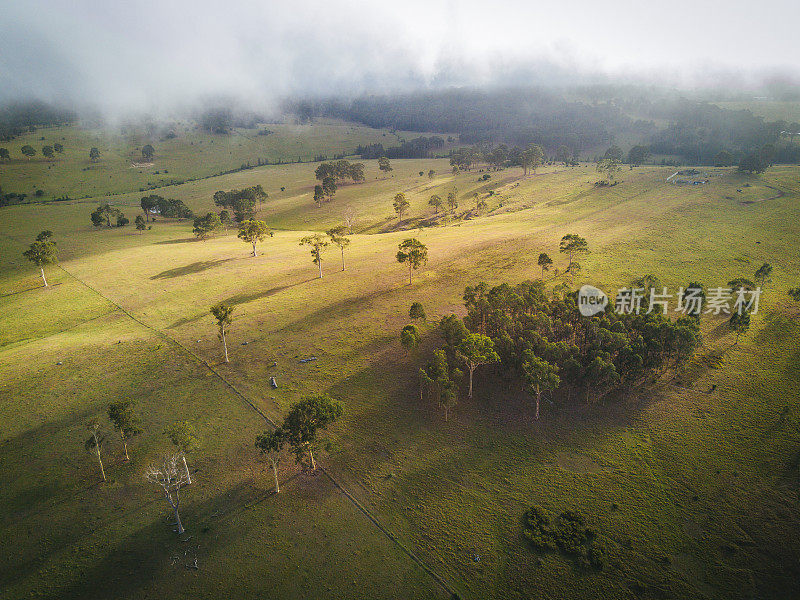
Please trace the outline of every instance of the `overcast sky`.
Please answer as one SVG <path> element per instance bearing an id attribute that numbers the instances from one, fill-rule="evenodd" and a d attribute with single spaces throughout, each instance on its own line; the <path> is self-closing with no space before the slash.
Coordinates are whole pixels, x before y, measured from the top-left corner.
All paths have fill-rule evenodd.
<path id="1" fill-rule="evenodd" d="M 467 84 L 562 81 L 566 78 L 641 77 L 687 85 L 717 80 L 750 82 L 758 74 L 800 74 L 800 3 L 796 0 L 676 0 L 656 3 L 645 0 L 492 1 L 450 0 L 348 1 L 280 0 L 168 1 L 0 0 L 0 98 L 35 96 L 50 100 L 88 101 L 108 109 L 162 109 L 216 94 L 232 94 L 261 106 L 289 93 L 352 93 Z"/>

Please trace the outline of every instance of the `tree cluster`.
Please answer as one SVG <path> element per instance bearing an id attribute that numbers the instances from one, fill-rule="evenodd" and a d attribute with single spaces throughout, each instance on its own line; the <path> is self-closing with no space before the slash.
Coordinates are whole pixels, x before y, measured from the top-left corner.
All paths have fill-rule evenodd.
<path id="1" fill-rule="evenodd" d="M 355 152 L 363 159 L 377 159 L 384 156 L 391 159 L 426 158 L 433 156 L 435 151 L 444 147 L 444 140 L 438 136 L 434 136 L 426 137 L 422 136 L 408 140 L 402 140 L 400 146 L 385 148 L 382 144 L 378 143 L 358 146 Z"/>
<path id="2" fill-rule="evenodd" d="M 466 288 L 464 298 L 468 313 L 462 320 L 452 315 L 441 320 L 440 329 L 445 341 L 444 352 L 451 364 L 460 359 L 472 371 L 476 365 L 498 362 L 497 372 L 508 387 L 519 386 L 538 401 L 544 392 L 559 392 L 569 398 L 574 394 L 582 396 L 587 402 L 598 399 L 615 390 L 631 390 L 657 371 L 679 364 L 690 356 L 699 342 L 697 319 L 683 317 L 674 322 L 657 311 L 646 314 L 619 314 L 609 309 L 593 317 L 583 317 L 578 310 L 576 294 L 548 296 L 543 283 L 527 281 L 514 286 L 503 284 L 490 288 L 485 283 Z"/>
<path id="3" fill-rule="evenodd" d="M 145 216 L 145 220 L 149 222 L 150 218 L 155 214 L 157 214 L 164 218 L 183 219 L 193 218 L 194 214 L 182 200 L 176 199 L 164 198 L 158 195 L 150 195 L 141 198 L 140 205 Z"/>
<path id="4" fill-rule="evenodd" d="M 107 203 L 102 203 L 96 210 L 92 212 L 90 216 L 93 226 L 98 227 L 105 225 L 108 227 L 121 227 L 126 225 L 130 222 L 124 215 L 120 209 L 111 206 Z"/>
<path id="5" fill-rule="evenodd" d="M 257 204 L 263 202 L 268 196 L 259 183 L 259 185 L 248 187 L 241 190 L 221 191 L 216 191 L 213 197 L 215 205 L 225 208 L 231 208 L 238 223 L 255 217 L 256 209 Z"/>

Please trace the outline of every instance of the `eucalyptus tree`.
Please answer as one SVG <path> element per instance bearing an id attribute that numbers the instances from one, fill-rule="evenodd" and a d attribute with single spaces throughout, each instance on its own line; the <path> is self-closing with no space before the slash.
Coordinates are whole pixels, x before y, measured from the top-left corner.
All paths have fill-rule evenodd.
<path id="1" fill-rule="evenodd" d="M 402 220 L 404 214 L 408 209 L 410 205 L 404 193 L 401 192 L 396 194 L 393 201 L 393 205 L 394 209 L 398 216 L 399 220 Z"/>
<path id="2" fill-rule="evenodd" d="M 416 320 L 418 319 L 424 321 L 426 320 L 426 314 L 424 308 L 422 304 L 418 302 L 413 302 L 409 310 L 409 317 Z"/>
<path id="3" fill-rule="evenodd" d="M 378 159 L 378 166 L 381 171 L 387 174 L 393 170 L 390 163 L 389 159 L 384 156 Z"/>
<path id="4" fill-rule="evenodd" d="M 535 419 L 539 420 L 540 402 L 542 393 L 552 391 L 558 388 L 560 384 L 560 379 L 557 373 L 558 369 L 556 366 L 537 356 L 528 350 L 525 355 L 525 361 L 522 366 L 526 384 L 529 391 L 535 395 Z"/>
<path id="5" fill-rule="evenodd" d="M 396 255 L 397 261 L 402 264 L 407 262 L 409 269 L 409 284 L 412 284 L 412 272 L 427 263 L 428 259 L 428 250 L 426 246 L 416 238 L 411 238 L 405 240 L 399 244 L 398 251 Z"/>
<path id="6" fill-rule="evenodd" d="M 40 270 L 40 274 L 45 287 L 49 287 L 45 276 L 44 265 L 54 264 L 58 261 L 56 244 L 52 239 L 52 233 L 50 230 L 41 232 L 27 250 L 22 254 L 25 258 L 35 264 Z"/>
<path id="7" fill-rule="evenodd" d="M 587 240 L 586 239 L 576 234 L 568 234 L 563 236 L 560 242 L 559 251 L 563 254 L 567 255 L 568 259 L 568 264 L 567 271 L 570 271 L 572 281 L 574 273 L 573 266 L 575 257 L 589 253 Z"/>
<path id="8" fill-rule="evenodd" d="M 186 458 L 186 454 L 198 447 L 199 441 L 194 427 L 186 420 L 173 422 L 164 429 L 164 433 L 173 445 L 178 449 L 181 460 L 182 460 L 188 485 L 192 483 L 191 477 Z"/>
<path id="9" fill-rule="evenodd" d="M 212 306 L 210 309 L 211 314 L 214 316 L 217 322 L 219 332 L 218 336 L 223 346 L 225 363 L 230 363 L 229 359 L 226 340 L 227 328 L 232 322 L 232 314 L 234 310 L 233 306 L 221 302 Z"/>
<path id="10" fill-rule="evenodd" d="M 429 206 L 431 206 L 434 210 L 435 214 L 437 214 L 442 206 L 443 202 L 441 197 L 435 194 L 430 197 L 428 202 Z"/>
<path id="11" fill-rule="evenodd" d="M 135 403 L 131 400 L 121 400 L 116 402 L 109 404 L 107 411 L 108 416 L 114 427 L 119 433 L 124 446 L 125 460 L 130 461 L 127 444 L 129 439 L 142 433 L 141 420 L 134 410 Z"/>
<path id="12" fill-rule="evenodd" d="M 287 440 L 286 434 L 282 428 L 279 427 L 269 432 L 264 432 L 258 435 L 255 442 L 255 446 L 260 450 L 261 454 L 266 456 L 270 462 L 272 467 L 274 477 L 275 489 L 275 493 L 280 493 L 280 489 L 278 477 L 277 466 L 281 458 L 282 452 Z"/>
<path id="13" fill-rule="evenodd" d="M 455 191 L 448 192 L 447 201 L 447 206 L 450 211 L 455 211 L 458 207 L 458 203 L 457 196 Z"/>
<path id="14" fill-rule="evenodd" d="M 341 404 L 326 394 L 318 394 L 305 397 L 298 402 L 292 405 L 282 425 L 288 443 L 298 462 L 302 462 L 304 456 L 308 456 L 312 470 L 316 470 L 316 464 L 313 453 L 315 443 L 321 431 L 340 417 L 343 411 Z"/>
<path id="15" fill-rule="evenodd" d="M 461 377 L 461 372 L 456 369 L 451 373 L 448 363 L 446 351 L 442 349 L 434 351 L 432 359 L 426 367 L 420 369 L 420 399 L 422 399 L 426 390 L 433 400 L 444 412 L 447 423 L 450 411 L 456 406 L 458 398 L 458 386 L 455 380 Z"/>
<path id="16" fill-rule="evenodd" d="M 421 336 L 418 328 L 415 325 L 411 324 L 402 328 L 400 337 L 401 343 L 408 353 L 419 346 L 421 340 Z"/>
<path id="17" fill-rule="evenodd" d="M 464 363 L 468 370 L 469 374 L 469 388 L 468 397 L 472 399 L 473 391 L 473 375 L 475 371 L 479 366 L 496 362 L 501 359 L 494 349 L 494 342 L 490 337 L 481 334 L 471 333 L 466 336 L 459 345 L 457 349 L 457 354 Z"/>
<path id="18" fill-rule="evenodd" d="M 328 240 L 322 235 L 318 233 L 301 238 L 300 243 L 301 246 L 308 246 L 311 248 L 310 252 L 312 256 L 312 262 L 318 266 L 319 272 L 318 278 L 322 278 L 323 274 L 322 267 L 322 253 L 329 244 Z"/>
<path id="19" fill-rule="evenodd" d="M 348 232 L 346 225 L 340 225 L 327 231 L 327 234 L 331 240 L 332 243 L 340 248 L 342 261 L 342 271 L 345 271 L 345 263 L 344 250 L 350 245 L 351 241 L 346 235 Z"/>
<path id="20" fill-rule="evenodd" d="M 257 244 L 268 237 L 272 237 L 273 233 L 264 221 L 250 219 L 240 223 L 237 237 L 247 243 L 251 244 L 253 257 L 257 256 Z"/>
<path id="21" fill-rule="evenodd" d="M 553 260 L 545 253 L 540 253 L 538 259 L 537 263 L 541 268 L 541 279 L 544 280 L 544 275 L 545 271 L 548 271 L 553 264 Z"/>

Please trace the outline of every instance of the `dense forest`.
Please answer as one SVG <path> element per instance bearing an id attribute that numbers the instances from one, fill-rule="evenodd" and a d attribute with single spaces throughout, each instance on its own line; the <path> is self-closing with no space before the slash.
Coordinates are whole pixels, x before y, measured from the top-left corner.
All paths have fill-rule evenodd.
<path id="1" fill-rule="evenodd" d="M 4 106 L 0 106 L 0 141 L 8 141 L 25 132 L 31 131 L 38 127 L 56 126 L 74 122 L 77 117 L 74 112 L 37 101 L 17 102 Z"/>
<path id="2" fill-rule="evenodd" d="M 542 89 L 468 90 L 449 90 L 390 96 L 369 96 L 350 100 L 332 99 L 294 107 L 298 114 L 341 118 L 375 127 L 426 132 L 445 132 L 457 134 L 462 143 L 505 144 L 522 147 L 537 143 L 550 154 L 563 145 L 584 156 L 624 139 L 646 146 L 653 155 L 675 156 L 685 163 L 714 165 L 723 162 L 737 163 L 744 155 L 768 146 L 771 162 L 796 163 L 800 160 L 800 148 L 786 132 L 800 132 L 800 124 L 780 121 L 768 122 L 746 110 L 729 110 L 710 103 L 681 96 L 636 88 L 594 86 L 570 90 L 562 94 Z M 413 153 L 414 148 L 409 146 L 397 151 L 397 157 L 427 157 L 427 150 Z M 366 159 L 376 153 L 367 151 L 361 153 Z"/>

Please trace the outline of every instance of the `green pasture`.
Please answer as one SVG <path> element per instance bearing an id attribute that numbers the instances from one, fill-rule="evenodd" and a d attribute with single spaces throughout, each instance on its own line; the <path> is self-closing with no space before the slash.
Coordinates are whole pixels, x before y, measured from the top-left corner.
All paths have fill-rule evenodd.
<path id="1" fill-rule="evenodd" d="M 796 245 L 800 220 L 798 168 L 776 167 L 760 178 L 726 173 L 701 186 L 670 186 L 668 168 L 642 167 L 621 172 L 619 186 L 596 189 L 594 166 L 551 167 L 525 178 L 519 169 L 452 174 L 446 160 L 395 161 L 388 177 L 369 160 L 364 184 L 342 186 L 333 201 L 317 209 L 312 200 L 314 164 L 268 166 L 164 189 L 162 195 L 183 199 L 197 214 L 213 209 L 213 191 L 262 183 L 269 196 L 258 213 L 275 231 L 254 258 L 232 229 L 202 243 L 193 239 L 190 223 L 160 220 L 141 235 L 131 228 L 92 230 L 88 215 L 102 199 L 0 208 L 0 468 L 3 546 L 0 555 L 0 598 L 276 597 L 425 598 L 447 594 L 322 474 L 301 474 L 289 459 L 282 464 L 283 493 L 271 496 L 269 475 L 253 449 L 254 435 L 267 424 L 226 382 L 272 419 L 280 419 L 292 402 L 309 393 L 326 392 L 341 400 L 345 414 L 329 432 L 321 463 L 378 521 L 465 598 L 792 598 L 800 570 L 798 487 L 800 310 L 785 294 L 800 282 Z M 736 347 L 723 318 L 703 317 L 704 344 L 685 374 L 666 373 L 635 394 L 589 406 L 556 397 L 535 423 L 527 397 L 478 370 L 474 400 L 462 399 L 449 420 L 418 396 L 417 372 L 439 341 L 434 322 L 451 311 L 463 315 L 463 287 L 483 280 L 493 284 L 538 278 L 538 252 L 548 252 L 563 271 L 557 243 L 567 232 L 586 236 L 591 249 L 573 286 L 591 283 L 611 292 L 644 274 L 656 274 L 672 290 L 696 280 L 715 288 L 768 262 L 775 268 L 752 327 Z M 522 538 L 522 514 L 533 503 L 555 512 L 578 509 L 601 535 L 611 558 L 603 571 L 587 571 L 557 553 L 537 555 Z M 199 481 L 186 492 L 187 543 L 170 532 L 168 506 L 141 476 L 145 463 L 166 448 L 163 427 L 178 418 L 195 422 L 204 444 L 189 457 Z M 95 462 L 82 448 L 86 420 L 123 396 L 136 399 L 146 424 L 144 436 L 132 443 L 132 463 L 121 463 L 119 443 L 109 442 L 108 483 L 99 484 Z M 341 223 L 346 211 L 357 215 L 344 271 L 337 247 L 325 250 L 321 280 L 300 237 Z M 63 262 L 49 269 L 50 289 L 20 254 L 40 229 L 53 229 Z M 406 269 L 394 260 L 398 243 L 413 235 L 428 245 L 430 260 L 408 285 Z M 398 342 L 414 301 L 422 302 L 428 315 L 422 347 L 408 354 Z M 208 307 L 221 300 L 236 306 L 229 339 L 231 362 L 225 365 Z M 460 207 L 452 214 L 435 216 L 426 201 L 456 188 Z M 115 195 L 112 202 L 133 219 L 141 193 Z M 405 192 L 412 207 L 401 223 L 392 210 L 392 197 Z M 180 562 L 186 552 L 197 554 L 200 570 L 186 569 Z M 488 205 L 475 211 L 475 193 Z"/>

